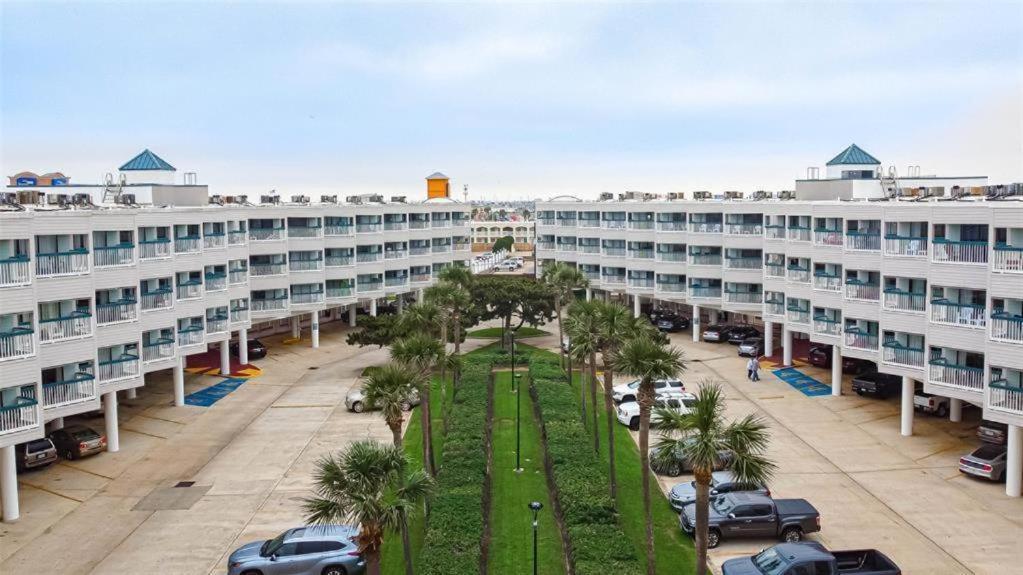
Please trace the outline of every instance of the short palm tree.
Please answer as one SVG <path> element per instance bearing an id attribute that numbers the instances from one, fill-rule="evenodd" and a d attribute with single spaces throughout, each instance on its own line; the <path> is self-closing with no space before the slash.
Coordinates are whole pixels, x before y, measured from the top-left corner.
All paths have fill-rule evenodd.
<path id="1" fill-rule="evenodd" d="M 724 417 L 725 397 L 719 383 L 701 382 L 695 403 L 687 413 L 681 414 L 673 410 L 657 410 L 661 439 L 656 447 L 659 457 L 673 457 L 677 459 L 674 463 L 679 464 L 684 460 L 693 469 L 696 486 L 695 519 L 695 532 L 697 555 L 697 575 L 707 574 L 707 552 L 711 537 L 718 538 L 721 534 L 708 532 L 710 486 L 713 470 L 728 466 L 741 484 L 764 485 L 768 483 L 776 467 L 765 455 L 769 440 L 767 426 L 763 419 L 755 415 L 748 415 L 734 422 L 727 422 Z"/>
<path id="2" fill-rule="evenodd" d="M 307 521 L 313 524 L 335 524 L 340 523 L 360 526 L 356 541 L 370 575 L 380 575 L 380 551 L 386 531 L 401 532 L 406 575 L 412 575 L 413 571 L 408 525 L 409 520 L 432 491 L 434 482 L 422 470 L 410 471 L 408 459 L 400 447 L 381 444 L 372 440 L 354 442 L 338 455 L 329 455 L 318 461 L 314 474 L 315 496 L 305 500 L 304 505 Z"/>
<path id="3" fill-rule="evenodd" d="M 431 388 L 432 384 L 432 371 L 445 356 L 444 348 L 438 340 L 425 332 L 415 332 L 406 337 L 397 340 L 391 344 L 391 358 L 395 361 L 408 366 L 413 370 L 420 393 L 421 424 L 424 466 L 428 474 L 433 478 L 436 474 L 432 442 Z"/>
<path id="4" fill-rule="evenodd" d="M 436 305 L 426 302 L 417 302 L 406 307 L 400 315 L 398 319 L 398 330 L 403 333 L 426 332 L 434 335 L 438 334 L 441 318 L 441 311 Z"/>
<path id="5" fill-rule="evenodd" d="M 597 354 L 600 349 L 600 326 L 598 314 L 598 304 L 593 302 L 576 301 L 569 306 L 566 322 L 566 330 L 569 336 L 570 344 L 569 355 L 582 361 L 584 371 L 588 363 L 589 373 L 589 388 L 591 397 L 592 429 L 594 440 L 594 450 L 599 451 L 600 447 L 597 408 L 597 381 L 596 370 Z M 586 425 L 586 385 L 580 384 L 583 424 Z"/>
<path id="6" fill-rule="evenodd" d="M 613 363 L 616 370 L 639 377 L 640 383 L 637 395 L 640 411 L 639 447 L 641 458 L 642 488 L 646 535 L 647 575 L 656 575 L 653 524 L 651 505 L 649 451 L 649 435 L 651 410 L 654 400 L 654 380 L 675 377 L 687 367 L 682 352 L 673 347 L 669 347 L 656 343 L 648 335 L 642 334 L 625 343 L 614 356 Z"/>
<path id="7" fill-rule="evenodd" d="M 404 412 L 409 409 L 417 392 L 419 378 L 412 368 L 404 364 L 394 363 L 373 370 L 366 376 L 363 386 L 363 392 L 366 404 L 373 406 L 379 410 L 392 433 L 394 446 L 402 446 L 401 426 L 404 420 Z"/>

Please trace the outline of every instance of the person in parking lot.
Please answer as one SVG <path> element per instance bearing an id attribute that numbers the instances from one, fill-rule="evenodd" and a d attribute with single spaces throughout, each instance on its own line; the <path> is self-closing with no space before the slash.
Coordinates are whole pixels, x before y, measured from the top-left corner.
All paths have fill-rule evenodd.
<path id="1" fill-rule="evenodd" d="M 755 382 L 760 380 L 759 375 L 760 366 L 758 357 L 754 356 L 755 357 L 751 357 L 747 364 L 748 375 L 748 379 Z"/>

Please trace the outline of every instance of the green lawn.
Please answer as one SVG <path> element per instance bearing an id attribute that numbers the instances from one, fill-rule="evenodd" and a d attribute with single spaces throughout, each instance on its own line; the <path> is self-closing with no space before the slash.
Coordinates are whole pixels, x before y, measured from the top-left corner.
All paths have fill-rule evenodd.
<path id="1" fill-rule="evenodd" d="M 490 524 L 491 534 L 489 565 L 490 573 L 497 575 L 532 574 L 532 514 L 527 507 L 530 501 L 540 501 L 545 506 L 540 514 L 538 548 L 540 572 L 549 575 L 565 573 L 561 541 L 553 516 L 543 462 L 543 450 L 530 396 L 524 388 L 520 398 L 521 465 L 523 470 L 520 474 L 514 471 L 516 463 L 516 394 L 511 392 L 511 372 L 497 372 L 494 393 L 493 457 Z"/>
<path id="2" fill-rule="evenodd" d="M 503 329 L 499 327 L 484 328 L 468 332 L 467 337 L 478 338 L 501 338 Z M 550 334 L 546 331 L 527 326 L 521 326 L 516 332 L 516 337 L 521 338 L 536 337 Z"/>

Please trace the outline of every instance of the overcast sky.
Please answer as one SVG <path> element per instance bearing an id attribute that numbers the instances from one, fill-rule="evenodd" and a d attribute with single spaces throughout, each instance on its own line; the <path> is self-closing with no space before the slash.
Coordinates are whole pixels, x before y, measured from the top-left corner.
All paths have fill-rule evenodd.
<path id="1" fill-rule="evenodd" d="M 22 170 L 64 172 L 78 183 L 96 182 L 147 146 L 181 171 L 195 171 L 214 193 L 362 193 L 422 194 L 424 177 L 438 169 L 450 175 L 454 190 L 468 184 L 472 198 L 534 198 L 569 193 L 591 198 L 601 191 L 652 191 L 789 189 L 811 164 L 820 166 L 853 141 L 888 165 L 920 165 L 924 174 L 990 175 L 993 182 L 1023 181 L 1023 1 L 996 3 L 733 3 L 501 5 L 446 4 L 54 3 L 0 3 L 2 92 L 0 104 L 0 166 L 6 176 Z"/>

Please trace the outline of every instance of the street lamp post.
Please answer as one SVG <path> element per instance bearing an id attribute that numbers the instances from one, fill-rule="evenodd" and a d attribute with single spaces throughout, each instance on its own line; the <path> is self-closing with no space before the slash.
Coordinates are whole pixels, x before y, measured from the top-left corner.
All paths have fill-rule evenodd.
<path id="1" fill-rule="evenodd" d="M 513 372 L 512 377 L 516 390 L 516 451 L 516 472 L 522 472 L 522 469 L 520 459 L 521 450 L 520 433 L 520 427 L 521 385 L 521 381 L 517 381 L 520 377 L 520 375 Z"/>
<path id="2" fill-rule="evenodd" d="M 529 504 L 529 508 L 532 510 L 533 514 L 532 531 L 533 529 L 533 575 L 538 575 L 537 539 L 538 525 L 538 513 L 543 507 L 542 502 L 534 501 Z"/>

